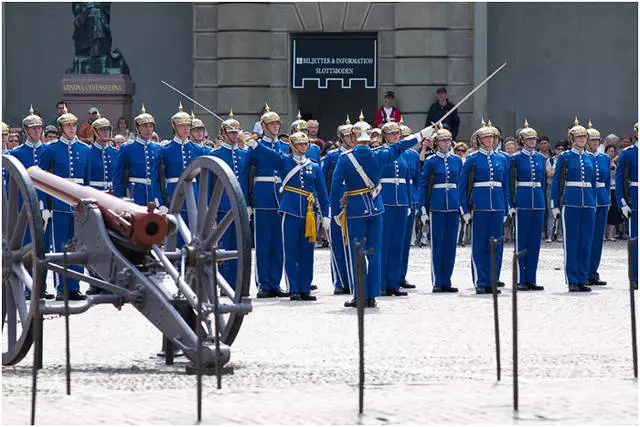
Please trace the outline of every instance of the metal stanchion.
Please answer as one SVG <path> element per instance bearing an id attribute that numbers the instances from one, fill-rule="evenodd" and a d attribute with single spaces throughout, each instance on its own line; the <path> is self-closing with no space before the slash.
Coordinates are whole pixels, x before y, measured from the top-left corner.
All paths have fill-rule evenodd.
<path id="1" fill-rule="evenodd" d="M 202 311 L 202 258 L 199 256 L 196 261 L 196 293 L 198 301 L 197 316 L 197 324 L 195 328 L 195 333 L 197 337 L 196 362 L 197 394 L 197 422 L 200 423 L 202 418 L 202 376 L 203 372 L 202 361 L 202 335 L 201 331 L 203 318 Z M 215 265 L 214 267 L 214 274 L 215 272 Z M 215 255 L 215 249 L 213 251 Z M 216 291 L 214 286 L 214 292 Z"/>
<path id="2" fill-rule="evenodd" d="M 43 317 L 39 306 L 44 303 L 45 299 L 40 297 L 37 304 L 34 304 L 33 311 L 34 309 L 33 320 L 34 324 L 33 328 L 34 338 L 34 347 L 32 373 L 32 385 L 31 418 L 31 425 L 35 425 L 36 406 L 37 386 L 37 377 L 38 371 L 42 366 L 42 355 L 43 337 L 42 333 L 43 323 Z M 32 298 L 35 298 L 35 293 L 32 292 Z"/>
<path id="3" fill-rule="evenodd" d="M 364 366 L 364 316 L 365 294 L 365 275 L 366 277 L 365 260 L 366 252 L 363 248 L 366 244 L 366 238 L 360 242 L 354 241 L 355 245 L 356 261 L 356 298 L 358 321 L 359 355 L 359 414 L 363 414 L 364 402 L 364 383 L 365 379 Z"/>
<path id="4" fill-rule="evenodd" d="M 518 334 L 517 303 L 517 276 L 518 262 L 520 258 L 527 254 L 527 250 L 525 249 L 520 252 L 514 252 L 512 268 L 512 285 L 513 289 L 512 300 L 512 320 L 513 342 L 513 403 L 514 411 L 518 411 L 519 405 L 518 365 Z"/>
<path id="5" fill-rule="evenodd" d="M 504 238 L 490 238 L 491 256 L 491 276 L 492 284 L 493 304 L 494 324 L 496 348 L 496 361 L 497 381 L 501 381 L 501 370 L 500 347 L 499 322 L 498 313 L 497 283 L 496 251 L 497 245 L 502 242 Z"/>
<path id="6" fill-rule="evenodd" d="M 633 253 L 634 251 L 634 246 L 637 245 L 638 237 L 628 240 L 627 248 L 628 252 L 628 272 L 629 284 L 630 300 L 631 322 L 632 347 L 633 365 L 634 377 L 638 379 L 638 364 L 637 345 L 636 322 L 635 303 L 634 280 L 634 265 L 635 257 Z"/>
<path id="7" fill-rule="evenodd" d="M 220 346 L 219 301 L 219 292 L 217 276 L 217 254 L 215 248 L 212 251 L 213 281 L 213 293 L 214 315 L 214 328 L 215 336 L 216 358 L 216 366 L 217 388 L 221 390 L 221 385 L 222 369 L 220 361 L 221 359 L 220 350 Z"/>
<path id="8" fill-rule="evenodd" d="M 63 263 L 64 273 L 63 280 L 63 284 L 65 324 L 66 348 L 66 389 L 67 395 L 71 395 L 71 379 L 70 375 L 71 370 L 70 357 L 70 335 L 69 312 L 69 300 L 68 277 L 68 263 L 67 256 L 69 248 L 69 242 L 64 245 Z"/>

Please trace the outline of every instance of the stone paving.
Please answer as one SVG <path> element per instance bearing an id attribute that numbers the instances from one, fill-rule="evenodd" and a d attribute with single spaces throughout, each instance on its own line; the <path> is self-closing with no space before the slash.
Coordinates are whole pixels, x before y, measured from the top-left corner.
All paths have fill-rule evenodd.
<path id="1" fill-rule="evenodd" d="M 475 296 L 470 278 L 469 247 L 459 248 L 453 283 L 461 289 L 459 294 L 431 294 L 428 248 L 411 248 L 409 281 L 419 286 L 407 297 L 379 297 L 379 308 L 366 310 L 366 369 L 365 414 L 358 417 L 358 359 L 356 310 L 343 308 L 344 296 L 332 296 L 328 250 L 316 250 L 317 302 L 291 302 L 287 299 L 254 300 L 254 311 L 246 318 L 230 355 L 235 374 L 223 377 L 223 390 L 216 390 L 215 377 L 203 377 L 203 424 L 452 424 L 638 424 L 638 383 L 633 378 L 630 342 L 629 295 L 626 271 L 626 241 L 607 243 L 600 273 L 610 284 L 589 294 L 567 294 L 562 269 L 563 258 L 560 244 L 543 244 L 538 282 L 546 287 L 543 293 L 519 293 L 520 412 L 512 412 L 511 246 L 506 247 L 502 278 L 509 286 L 499 298 L 501 333 L 502 380 L 497 383 L 491 296 Z M 196 420 L 196 377 L 184 375 L 184 360 L 167 367 L 154 355 L 160 348 L 161 336 L 133 307 L 125 306 L 120 313 L 110 306 L 99 306 L 71 319 L 72 396 L 65 395 L 64 320 L 58 317 L 45 322 L 44 366 L 39 375 L 37 424 L 193 424 Z M 18 366 L 3 368 L 3 424 L 24 424 L 30 421 L 31 352 Z"/>

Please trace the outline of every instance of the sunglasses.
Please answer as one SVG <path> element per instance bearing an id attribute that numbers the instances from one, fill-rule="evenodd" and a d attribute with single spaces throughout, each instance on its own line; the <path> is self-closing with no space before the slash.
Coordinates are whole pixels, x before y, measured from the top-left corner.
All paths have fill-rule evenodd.
<path id="1" fill-rule="evenodd" d="M 453 151 L 458 152 L 464 152 L 467 150 L 463 149 L 456 149 Z"/>

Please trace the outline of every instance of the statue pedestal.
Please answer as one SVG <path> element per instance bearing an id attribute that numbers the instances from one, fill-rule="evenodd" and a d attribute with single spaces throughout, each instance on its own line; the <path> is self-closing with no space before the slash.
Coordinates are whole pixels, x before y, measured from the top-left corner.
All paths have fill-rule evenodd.
<path id="1" fill-rule="evenodd" d="M 135 93 L 135 86 L 130 75 L 116 74 L 65 74 L 62 80 L 62 98 L 66 103 L 69 111 L 77 116 L 80 123 L 87 121 L 89 107 L 97 107 L 102 117 L 105 117 L 111 122 L 115 135 L 116 131 L 118 118 L 122 116 L 126 118 L 130 129 L 132 129 L 132 98 Z"/>

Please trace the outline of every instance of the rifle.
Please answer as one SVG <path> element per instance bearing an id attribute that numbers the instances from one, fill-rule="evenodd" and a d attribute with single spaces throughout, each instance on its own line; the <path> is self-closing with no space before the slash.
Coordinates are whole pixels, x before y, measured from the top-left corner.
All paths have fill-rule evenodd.
<path id="1" fill-rule="evenodd" d="M 563 170 L 562 170 L 559 182 L 559 197 L 558 195 L 559 204 L 558 208 L 561 208 L 563 204 L 563 196 L 566 179 L 567 173 L 567 163 L 565 162 L 563 166 Z M 559 224 L 559 220 L 556 216 L 554 219 L 553 235 L 553 239 L 556 240 L 557 238 L 557 233 Z"/>
<path id="2" fill-rule="evenodd" d="M 427 214 L 430 210 L 430 200 L 432 193 L 433 186 L 435 181 L 435 172 L 431 172 L 429 178 L 425 191 L 426 191 L 425 200 L 425 205 Z"/>
<path id="3" fill-rule="evenodd" d="M 253 196 L 253 186 L 256 174 L 256 168 L 255 164 L 251 164 L 250 168 L 249 169 L 248 186 L 247 190 L 248 194 L 248 198 L 247 202 L 248 206 L 252 206 L 254 205 Z"/>
<path id="4" fill-rule="evenodd" d="M 165 205 L 166 205 L 167 207 L 170 202 L 171 201 L 167 201 L 168 197 L 167 195 L 166 184 L 166 167 L 164 163 L 164 159 L 162 155 L 160 156 L 159 175 L 160 186 L 161 192 L 161 196 Z"/>
<path id="5" fill-rule="evenodd" d="M 629 169 L 629 165 L 628 161 L 625 165 L 625 166 L 623 174 L 624 178 L 623 183 L 623 195 L 624 199 L 629 207 L 630 209 L 633 202 L 629 200 L 629 195 L 630 179 L 629 175 L 630 173 Z"/>
<path id="6" fill-rule="evenodd" d="M 476 163 L 472 164 L 470 172 L 469 172 L 467 185 L 466 194 L 467 203 L 469 207 L 469 210 L 472 211 L 475 209 L 475 206 L 471 204 L 471 196 L 474 182 L 475 178 L 475 164 Z"/>
<path id="7" fill-rule="evenodd" d="M 511 160 L 510 178 L 511 192 L 510 197 L 511 195 L 512 206 L 516 206 L 516 196 L 517 170 L 515 158 Z"/>

